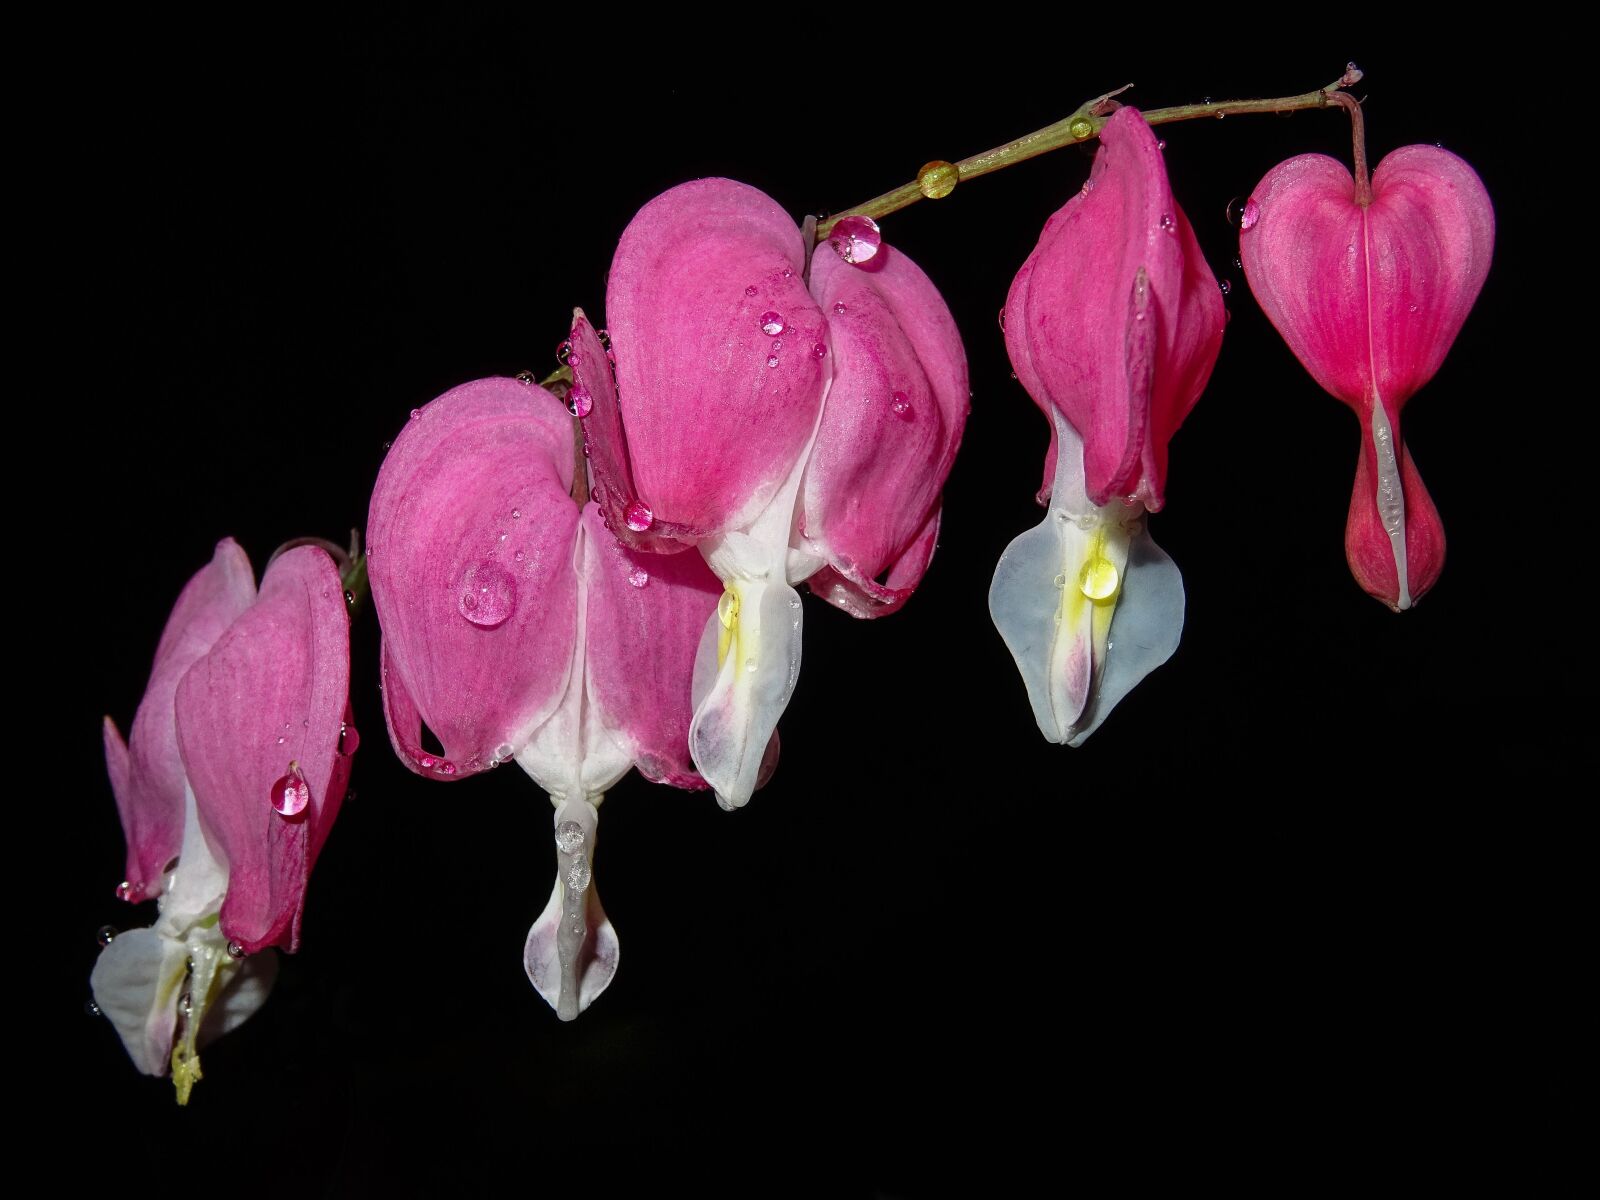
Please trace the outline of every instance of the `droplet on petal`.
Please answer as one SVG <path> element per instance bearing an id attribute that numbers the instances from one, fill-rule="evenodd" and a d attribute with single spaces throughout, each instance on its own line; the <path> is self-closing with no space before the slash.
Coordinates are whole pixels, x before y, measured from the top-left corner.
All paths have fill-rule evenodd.
<path id="1" fill-rule="evenodd" d="M 96 937 L 97 943 L 102 947 L 109 945 L 117 935 L 119 931 L 115 927 L 108 925 L 104 925 L 97 930 Z"/>
<path id="2" fill-rule="evenodd" d="M 758 294 L 758 287 L 754 284 L 746 286 L 745 294 L 752 297 Z"/>
<path id="3" fill-rule="evenodd" d="M 356 751 L 360 743 L 359 733 L 354 726 L 347 723 L 341 723 L 340 737 L 337 749 L 339 754 L 345 756 L 350 756 Z"/>
<path id="4" fill-rule="evenodd" d="M 569 892 L 582 892 L 589 886 L 591 879 L 591 871 L 586 857 L 581 855 L 574 858 L 568 870 L 566 877 L 566 882 Z"/>
<path id="5" fill-rule="evenodd" d="M 717 607 L 717 615 L 723 627 L 731 629 L 736 622 L 740 608 L 738 596 L 731 590 L 725 590 L 719 599 Z"/>
<path id="6" fill-rule="evenodd" d="M 242 945 L 236 940 L 230 940 L 227 945 L 226 950 L 230 958 L 236 960 L 241 960 L 246 957 L 246 953 Z"/>
<path id="7" fill-rule="evenodd" d="M 896 415 L 905 416 L 911 413 L 912 406 L 905 392 L 896 391 L 892 395 L 891 409 Z"/>
<path id="8" fill-rule="evenodd" d="M 572 345 L 570 341 L 563 340 L 557 347 L 555 352 L 555 356 L 558 363 L 563 366 L 568 365 L 572 351 Z"/>
<path id="9" fill-rule="evenodd" d="M 457 769 L 455 764 L 448 760 L 440 760 L 437 768 L 440 773 L 447 775 L 454 775 Z"/>
<path id="10" fill-rule="evenodd" d="M 86 1015 L 97 1018 L 103 1016 L 102 1011 L 93 999 L 85 1001 L 84 1010 Z"/>
<path id="11" fill-rule="evenodd" d="M 281 816 L 292 818 L 301 815 L 309 804 L 310 796 L 309 787 L 297 762 L 290 762 L 287 773 L 274 782 L 270 791 L 270 799 L 273 809 Z"/>
<path id="12" fill-rule="evenodd" d="M 844 315 L 847 310 L 847 307 L 843 301 L 836 301 L 833 306 L 833 312 L 837 315 Z"/>
<path id="13" fill-rule="evenodd" d="M 770 310 L 760 316 L 759 321 L 762 331 L 769 336 L 775 336 L 782 333 L 786 327 L 783 318 L 778 312 Z"/>
<path id="14" fill-rule="evenodd" d="M 1231 293 L 1231 281 L 1225 278 L 1218 280 L 1218 285 L 1222 295 L 1226 296 Z"/>
<path id="15" fill-rule="evenodd" d="M 410 411 L 410 419 L 413 421 L 420 419 L 421 413 L 420 409 L 415 408 Z"/>
<path id="16" fill-rule="evenodd" d="M 820 342 L 813 345 L 813 356 L 818 359 L 825 357 L 827 352 L 826 346 Z"/>
<path id="17" fill-rule="evenodd" d="M 592 396 L 586 389 L 576 384 L 568 394 L 568 408 L 570 413 L 580 418 L 586 417 L 592 409 Z"/>
<path id="18" fill-rule="evenodd" d="M 1159 219 L 1159 226 L 1165 232 L 1175 235 L 1177 231 L 1176 223 L 1175 219 L 1171 213 L 1163 213 Z"/>
<path id="19" fill-rule="evenodd" d="M 1246 201 L 1240 214 L 1239 227 L 1243 232 L 1252 228 L 1259 218 L 1260 212 L 1260 204 L 1252 198 Z"/>
<path id="20" fill-rule="evenodd" d="M 843 217 L 834 226 L 829 236 L 829 244 L 847 264 L 860 265 L 875 257 L 881 245 L 881 232 L 878 225 L 872 218 L 858 215 Z"/>
<path id="21" fill-rule="evenodd" d="M 123 880 L 114 891 L 118 899 L 130 902 L 134 900 L 134 889 L 131 882 Z"/>
<path id="22" fill-rule="evenodd" d="M 641 500 L 635 499 L 625 508 L 624 519 L 629 529 L 635 532 L 645 532 L 653 526 L 654 519 L 652 510 Z"/>
<path id="23" fill-rule="evenodd" d="M 1085 564 L 1080 575 L 1079 584 L 1080 589 L 1087 598 L 1098 601 L 1109 598 L 1116 592 L 1119 581 L 1119 574 L 1115 565 L 1105 558 L 1096 556 Z"/>
<path id="24" fill-rule="evenodd" d="M 570 820 L 561 823 L 555 830 L 555 840 L 558 850 L 563 854 L 573 854 L 582 848 L 585 842 L 585 834 L 582 826 L 579 822 Z"/>
<path id="25" fill-rule="evenodd" d="M 627 577 L 630 585 L 636 588 L 642 588 L 648 585 L 650 578 L 649 573 L 642 567 L 635 566 L 630 571 Z"/>
<path id="26" fill-rule="evenodd" d="M 517 381 L 525 386 L 532 386 L 536 381 L 533 372 L 526 370 L 522 370 L 515 377 Z"/>
<path id="27" fill-rule="evenodd" d="M 475 625 L 484 628 L 495 628 L 509 618 L 516 608 L 516 584 L 510 573 L 496 563 L 486 560 L 466 567 L 458 586 L 458 607 L 462 616 Z"/>

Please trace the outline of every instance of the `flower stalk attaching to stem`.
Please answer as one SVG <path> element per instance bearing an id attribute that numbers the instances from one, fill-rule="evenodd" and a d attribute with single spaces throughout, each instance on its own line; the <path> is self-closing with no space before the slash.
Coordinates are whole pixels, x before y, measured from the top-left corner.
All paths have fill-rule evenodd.
<path id="1" fill-rule="evenodd" d="M 1336 103 L 1348 111 L 1352 126 L 1353 161 L 1356 190 L 1355 201 L 1364 208 L 1371 205 L 1372 194 L 1365 150 L 1363 113 L 1359 102 L 1347 94 L 1337 93 L 1329 97 L 1331 103 Z"/>
<path id="2" fill-rule="evenodd" d="M 817 223 L 816 240 L 825 240 L 837 222 L 847 216 L 864 216 L 876 219 L 901 210 L 925 198 L 942 198 L 954 190 L 955 183 L 984 175 L 1064 147 L 1096 139 L 1117 105 L 1112 100 L 1132 84 L 1085 102 L 1069 116 L 1011 142 L 953 164 L 929 163 L 919 173 L 919 179 Z M 1249 113 L 1282 113 L 1319 108 L 1349 100 L 1341 91 L 1359 82 L 1363 74 L 1352 62 L 1340 78 L 1320 89 L 1289 97 L 1199 103 L 1145 111 L 1143 115 L 1148 125 Z M 1365 180 L 1364 159 L 1358 131 L 1358 178 Z M 1359 110 L 1353 117 L 1359 130 Z M 953 167 L 954 180 L 947 168 Z"/>

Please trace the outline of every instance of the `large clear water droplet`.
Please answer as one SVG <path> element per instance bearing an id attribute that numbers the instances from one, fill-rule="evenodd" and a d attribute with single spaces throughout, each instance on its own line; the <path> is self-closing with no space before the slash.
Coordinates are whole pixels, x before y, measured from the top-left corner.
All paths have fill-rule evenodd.
<path id="1" fill-rule="evenodd" d="M 586 857 L 580 855 L 575 857 L 568 869 L 566 876 L 566 882 L 569 892 L 582 892 L 588 887 L 591 881 L 591 870 Z"/>
<path id="2" fill-rule="evenodd" d="M 580 385 L 574 385 L 568 395 L 568 408 L 570 413 L 580 418 L 584 418 L 591 412 L 593 404 L 591 393 L 585 388 Z"/>
<path id="3" fill-rule="evenodd" d="M 347 756 L 351 755 L 358 749 L 360 742 L 359 734 L 355 727 L 347 723 L 342 723 L 337 750 L 340 755 Z"/>
<path id="4" fill-rule="evenodd" d="M 635 532 L 645 532 L 653 526 L 654 519 L 652 510 L 641 499 L 635 499 L 625 508 L 624 519 L 629 529 Z"/>
<path id="5" fill-rule="evenodd" d="M 104 925 L 97 930 L 96 937 L 97 943 L 102 947 L 109 945 L 115 938 L 119 932 L 115 927 L 108 925 Z"/>
<path id="6" fill-rule="evenodd" d="M 776 336 L 784 332 L 786 327 L 783 317 L 778 312 L 770 310 L 760 316 L 759 323 L 763 332 L 769 336 Z"/>
<path id="7" fill-rule="evenodd" d="M 1249 198 L 1244 204 L 1240 212 L 1239 227 L 1241 231 L 1246 231 L 1252 228 L 1258 221 L 1260 214 L 1260 204 L 1253 198 Z"/>
<path id="8" fill-rule="evenodd" d="M 716 612 L 720 622 L 724 628 L 731 629 L 736 623 L 740 606 L 738 596 L 731 590 L 725 590 L 719 599 Z"/>
<path id="9" fill-rule="evenodd" d="M 573 854 L 582 848 L 585 842 L 585 835 L 582 825 L 578 822 L 569 820 L 559 824 L 555 831 L 555 840 L 558 850 L 563 854 Z"/>
<path id="10" fill-rule="evenodd" d="M 1119 581 L 1119 574 L 1115 565 L 1105 558 L 1097 556 L 1087 562 L 1080 573 L 1079 586 L 1082 593 L 1089 599 L 1098 601 L 1109 598 L 1116 592 Z"/>
<path id="11" fill-rule="evenodd" d="M 309 786 L 297 762 L 291 762 L 286 774 L 273 783 L 270 790 L 270 801 L 273 808 L 279 815 L 290 818 L 300 816 L 308 806 L 310 798 Z"/>
<path id="12" fill-rule="evenodd" d="M 241 960 L 246 957 L 246 953 L 242 945 L 236 940 L 230 940 L 226 946 L 226 951 L 230 958 L 234 960 Z"/>
<path id="13" fill-rule="evenodd" d="M 842 218 L 834 226 L 829 236 L 829 244 L 845 262 L 854 265 L 861 265 L 875 257 L 881 246 L 881 232 L 877 223 L 870 217 L 855 215 Z"/>
<path id="14" fill-rule="evenodd" d="M 629 572 L 627 577 L 629 584 L 635 588 L 643 588 L 647 586 L 650 580 L 650 574 L 643 568 L 635 565 Z"/>
<path id="15" fill-rule="evenodd" d="M 475 625 L 484 628 L 494 628 L 505 622 L 514 612 L 516 604 L 516 582 L 508 571 L 494 562 L 486 560 L 466 567 L 458 586 L 458 608 L 462 616 Z"/>

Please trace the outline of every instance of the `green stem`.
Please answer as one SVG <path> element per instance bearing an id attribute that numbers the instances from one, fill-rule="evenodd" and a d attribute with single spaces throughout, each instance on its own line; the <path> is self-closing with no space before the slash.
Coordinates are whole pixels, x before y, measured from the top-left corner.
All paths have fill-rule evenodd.
<path id="1" fill-rule="evenodd" d="M 1126 87 L 1085 102 L 1069 116 L 1016 140 L 953 164 L 960 182 L 1008 167 L 1068 145 L 1089 141 L 1098 136 L 1117 105 L 1113 99 Z M 1341 78 L 1320 89 L 1289 97 L 1200 103 L 1143 111 L 1144 120 L 1151 125 L 1252 113 L 1283 113 L 1324 107 L 1338 103 L 1341 90 L 1358 82 L 1363 74 L 1351 63 Z M 901 210 L 927 197 L 920 182 L 911 182 L 817 223 L 816 240 L 824 240 L 837 222 L 845 216 L 860 215 L 877 219 Z"/>

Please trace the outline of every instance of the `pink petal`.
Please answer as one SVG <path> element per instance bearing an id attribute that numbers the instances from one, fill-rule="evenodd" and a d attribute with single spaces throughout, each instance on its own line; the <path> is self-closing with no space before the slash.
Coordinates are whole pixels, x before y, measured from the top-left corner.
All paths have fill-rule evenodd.
<path id="1" fill-rule="evenodd" d="M 1425 593 L 1443 569 L 1443 527 L 1401 437 L 1401 410 L 1408 399 L 1434 375 L 1458 333 L 1486 277 L 1493 246 L 1494 214 L 1482 182 L 1465 162 L 1436 146 L 1406 146 L 1387 156 L 1372 175 L 1372 203 L 1364 209 L 1356 200 L 1354 178 L 1344 165 L 1326 156 L 1304 154 L 1269 171 L 1252 196 L 1260 215 L 1241 236 L 1241 258 L 1252 289 L 1273 324 L 1320 385 L 1354 409 L 1362 423 L 1362 445 L 1345 537 L 1352 572 L 1367 591 L 1394 608 L 1404 608 Z M 1391 499 L 1393 535 L 1380 512 L 1386 488 L 1401 493 Z M 1381 420 L 1373 400 L 1382 402 Z"/>
<path id="2" fill-rule="evenodd" d="M 779 488 L 811 438 L 824 392 L 825 366 L 810 349 L 824 337 L 825 320 L 803 283 L 804 249 L 797 225 L 773 200 L 754 188 L 725 179 L 705 179 L 681 185 L 652 200 L 631 222 L 619 243 L 609 279 L 607 307 L 632 483 L 655 520 L 706 534 L 742 528 L 758 514 Z M 595 449 L 596 478 L 607 494 L 630 485 L 607 466 L 624 454 L 616 445 Z M 770 336 L 762 327 L 769 312 L 781 319 L 782 333 Z M 590 433 L 595 442 L 614 438 L 613 432 L 597 425 Z"/>
<path id="3" fill-rule="evenodd" d="M 563 405 L 545 390 L 510 379 L 488 379 L 460 386 L 426 406 L 394 443 L 378 476 L 369 517 L 369 579 L 383 635 L 385 714 L 394 748 L 412 770 L 436 778 L 456 778 L 488 768 L 518 748 L 561 699 L 570 668 L 576 632 L 577 578 L 573 562 L 579 510 L 570 498 L 574 450 L 571 420 Z M 430 754 L 420 746 L 422 721 L 438 736 L 444 754 Z"/>
<path id="4" fill-rule="evenodd" d="M 1167 442 L 1199 396 L 1217 356 L 1226 319 L 1222 299 L 1188 223 L 1172 197 L 1157 140 L 1136 109 L 1119 109 L 1105 127 L 1089 184 L 1050 219 L 1038 245 L 1012 284 L 1004 314 L 1007 346 L 1019 379 L 1040 407 L 1056 406 L 1083 436 L 1088 496 L 1098 506 L 1118 497 L 1137 495 L 1151 511 L 1163 505 Z"/>
<path id="5" fill-rule="evenodd" d="M 590 496 L 602 512 L 604 523 L 620 541 L 633 548 L 671 554 L 693 545 L 703 531 L 658 517 L 652 510 L 648 526 L 639 519 L 639 493 L 634 483 L 611 358 L 582 310 L 576 309 L 569 337 L 571 349 L 569 364 L 574 376 L 574 393 L 587 397 L 590 408 L 583 420 L 583 437 L 593 479 Z"/>
<path id="6" fill-rule="evenodd" d="M 803 483 L 801 527 L 809 548 L 822 554 L 834 571 L 818 592 L 831 600 L 847 583 L 856 595 L 840 606 L 857 615 L 879 615 L 896 610 L 914 590 L 931 555 L 930 522 L 936 529 L 939 496 L 954 459 L 970 404 L 965 352 L 952 316 L 936 288 L 910 259 L 885 244 L 874 259 L 874 271 L 857 270 L 836 255 L 820 254 L 813 259 L 811 288 L 829 321 L 833 379 Z M 890 587 L 873 581 L 886 570 L 896 582 Z"/>
<path id="7" fill-rule="evenodd" d="M 342 800 L 350 768 L 350 758 L 339 751 L 349 693 L 349 622 L 339 573 L 325 551 L 307 545 L 282 554 L 267 571 L 258 601 L 237 619 L 179 683 L 176 702 L 178 740 L 206 838 L 228 865 L 228 891 L 221 910 L 221 931 L 250 953 L 272 944 L 297 949 L 306 880 Z M 309 805 L 298 818 L 281 817 L 271 804 L 274 783 L 297 770 L 309 789 Z"/>
<path id="8" fill-rule="evenodd" d="M 189 580 L 179 597 L 161 636 L 149 682 L 131 727 L 131 745 L 126 745 L 109 717 L 104 721 L 103 736 L 108 768 L 128 847 L 125 878 L 129 886 L 118 893 L 133 902 L 161 894 L 167 865 L 180 852 L 184 807 L 184 771 L 179 752 L 174 713 L 174 697 L 181 677 L 255 598 L 254 575 L 245 552 L 230 538 L 217 543 L 212 560 Z"/>
<path id="9" fill-rule="evenodd" d="M 707 788 L 689 756 L 688 735 L 694 708 L 691 697 L 694 661 L 703 630 L 715 612 L 724 587 L 699 554 L 656 555 L 625 549 L 604 529 L 598 509 L 590 505 L 582 516 L 596 552 L 589 580 L 586 659 L 590 690 L 605 724 L 624 739 L 640 772 L 651 780 L 689 789 Z"/>

